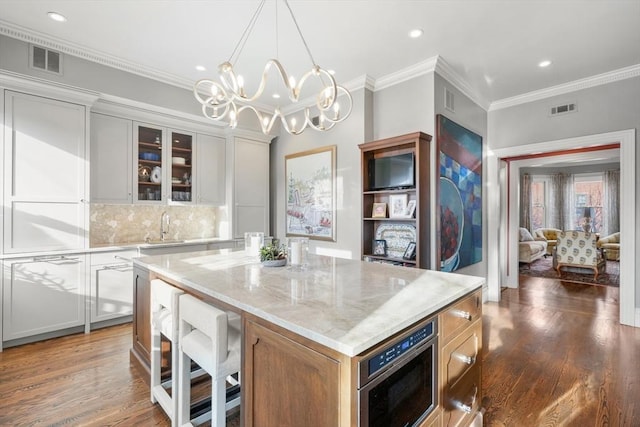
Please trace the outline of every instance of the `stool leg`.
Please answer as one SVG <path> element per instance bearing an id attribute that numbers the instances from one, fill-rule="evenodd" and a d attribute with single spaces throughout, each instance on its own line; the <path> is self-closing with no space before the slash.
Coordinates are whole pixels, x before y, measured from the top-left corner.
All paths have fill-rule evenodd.
<path id="1" fill-rule="evenodd" d="M 161 351 L 161 341 L 160 332 L 152 326 L 151 335 L 151 355 L 150 378 L 150 398 L 152 403 L 156 403 L 157 401 L 153 393 L 154 387 L 161 384 L 161 360 L 162 356 Z"/>
<path id="2" fill-rule="evenodd" d="M 212 378 L 211 406 L 212 410 L 211 419 L 211 423 L 212 427 L 224 427 L 226 424 L 226 379 L 224 378 L 216 379 Z"/>
<path id="3" fill-rule="evenodd" d="M 177 391 L 178 403 L 178 426 L 190 425 L 190 416 L 191 398 L 190 394 L 191 388 L 191 377 L 190 373 L 191 367 L 191 359 L 182 350 L 182 348 L 178 348 L 178 377 L 177 379 L 178 383 L 176 393 Z"/>

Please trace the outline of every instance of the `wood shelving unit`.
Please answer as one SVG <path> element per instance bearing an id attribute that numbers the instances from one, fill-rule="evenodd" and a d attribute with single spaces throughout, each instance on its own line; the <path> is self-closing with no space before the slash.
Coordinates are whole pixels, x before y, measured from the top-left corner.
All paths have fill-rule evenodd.
<path id="1" fill-rule="evenodd" d="M 430 175 L 430 148 L 431 136 L 421 132 L 417 132 L 396 137 L 360 144 L 361 153 L 362 191 L 362 237 L 361 254 L 363 260 L 374 262 L 384 262 L 398 265 L 413 266 L 420 268 L 429 268 L 430 264 Z M 370 189 L 369 168 L 370 159 L 398 155 L 413 152 L 414 158 L 415 186 L 410 188 L 376 190 Z M 413 218 L 382 218 L 372 217 L 374 203 L 389 203 L 392 195 L 406 195 L 408 201 L 415 201 L 416 209 Z M 386 256 L 374 254 L 374 239 L 385 236 L 380 230 L 389 230 L 388 234 L 395 237 L 388 244 L 390 250 Z M 416 255 L 414 260 L 403 259 L 402 255 L 410 235 L 415 235 Z"/>

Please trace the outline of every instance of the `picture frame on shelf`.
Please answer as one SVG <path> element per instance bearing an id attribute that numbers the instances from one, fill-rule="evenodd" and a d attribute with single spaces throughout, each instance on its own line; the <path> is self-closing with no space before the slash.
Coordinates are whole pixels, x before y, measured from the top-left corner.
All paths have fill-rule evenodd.
<path id="1" fill-rule="evenodd" d="M 416 201 L 415 199 L 413 200 L 409 200 L 408 204 L 407 202 L 407 207 L 405 213 L 406 217 L 409 218 L 413 218 L 415 213 L 416 207 Z"/>
<path id="2" fill-rule="evenodd" d="M 373 254 L 375 255 L 382 256 L 386 256 L 387 254 L 387 244 L 386 240 L 379 239 L 375 239 L 373 242 Z"/>
<path id="3" fill-rule="evenodd" d="M 405 212 L 407 208 L 408 194 L 390 194 L 389 197 L 389 218 L 401 218 L 406 217 Z"/>
<path id="4" fill-rule="evenodd" d="M 387 204 L 385 203 L 373 203 L 372 216 L 372 218 L 386 218 L 387 216 Z"/>
<path id="5" fill-rule="evenodd" d="M 415 260 L 416 258 L 416 242 L 409 242 L 403 256 L 403 259 L 408 260 Z"/>

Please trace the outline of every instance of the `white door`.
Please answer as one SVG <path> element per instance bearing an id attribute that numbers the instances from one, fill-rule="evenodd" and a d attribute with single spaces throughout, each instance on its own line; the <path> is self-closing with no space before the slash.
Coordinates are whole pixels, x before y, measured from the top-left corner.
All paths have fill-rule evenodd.
<path id="1" fill-rule="evenodd" d="M 92 113 L 90 120 L 91 136 L 90 140 L 91 196 L 91 201 L 95 203 L 117 203 L 130 204 L 132 200 L 132 176 L 131 172 L 133 152 L 132 143 L 132 121 L 102 114 Z"/>
<path id="2" fill-rule="evenodd" d="M 86 142 L 85 127 L 85 106 L 19 93 L 7 91 L 5 100 L 4 175 L 4 249 L 5 253 L 33 252 L 84 248 L 86 243 L 85 213 L 87 208 L 85 201 Z"/>
<path id="3" fill-rule="evenodd" d="M 197 179 L 195 183 L 197 195 L 196 202 L 199 204 L 220 206 L 225 204 L 226 173 L 225 144 L 225 139 L 209 135 L 197 134 L 196 159 L 196 167 Z"/>
<path id="4" fill-rule="evenodd" d="M 233 183 L 234 193 L 234 238 L 244 237 L 245 232 L 263 231 L 268 236 L 269 232 L 269 145 L 265 143 L 236 137 L 234 145 L 234 179 Z"/>
<path id="5" fill-rule="evenodd" d="M 85 255 L 49 256 L 3 260 L 3 340 L 7 341 L 83 325 L 85 321 Z"/>

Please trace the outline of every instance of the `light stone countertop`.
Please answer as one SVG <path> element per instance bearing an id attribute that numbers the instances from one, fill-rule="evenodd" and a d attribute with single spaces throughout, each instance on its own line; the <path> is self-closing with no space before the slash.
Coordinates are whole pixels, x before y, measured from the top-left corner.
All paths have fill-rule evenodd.
<path id="1" fill-rule="evenodd" d="M 256 257 L 247 256 L 244 251 L 223 250 L 207 251 L 144 257 L 135 259 L 135 264 L 261 318 L 351 357 L 359 354 L 414 323 L 430 316 L 447 305 L 481 287 L 485 282 L 485 278 L 315 255 L 308 255 L 308 265 L 304 271 L 294 271 L 287 267 L 263 267 Z"/>

